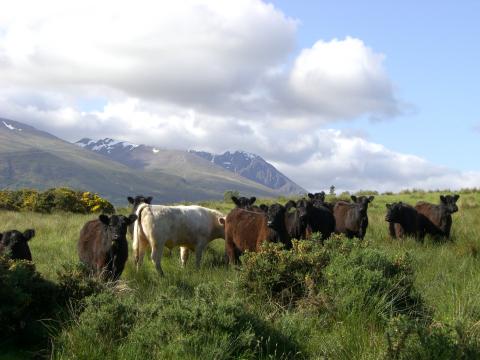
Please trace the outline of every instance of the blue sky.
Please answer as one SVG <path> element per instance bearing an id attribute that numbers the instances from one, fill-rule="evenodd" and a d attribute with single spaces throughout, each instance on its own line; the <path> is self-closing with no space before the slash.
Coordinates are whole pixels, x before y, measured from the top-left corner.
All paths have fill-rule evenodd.
<path id="1" fill-rule="evenodd" d="M 480 170 L 478 155 L 480 151 L 480 133 L 473 130 L 480 122 L 480 22 L 480 1 L 343 1 L 298 1 L 277 0 L 271 2 L 286 13 L 300 21 L 297 40 L 299 48 L 309 47 L 319 39 L 343 38 L 350 36 L 362 39 L 368 46 L 386 55 L 385 66 L 402 99 L 415 107 L 411 113 L 385 122 L 371 122 L 365 119 L 331 126 L 338 129 L 351 128 L 360 129 L 368 133 L 369 139 L 387 146 L 393 150 L 416 154 L 436 163 L 464 170 Z"/>
<path id="2" fill-rule="evenodd" d="M 186 0 L 179 2 L 148 0 L 69 0 L 44 0 L 40 2 L 17 0 L 2 4 L 0 17 L 0 117 L 22 121 L 70 141 L 84 137 L 109 138 L 167 148 L 213 151 L 242 150 L 259 154 L 299 184 L 312 191 L 328 189 L 331 184 L 342 190 L 375 189 L 381 191 L 395 191 L 413 187 L 426 189 L 480 187 L 480 169 L 478 163 L 480 115 L 477 109 L 480 79 L 480 27 L 477 23 L 480 6 L 478 1 L 443 2 L 339 1 Z"/>

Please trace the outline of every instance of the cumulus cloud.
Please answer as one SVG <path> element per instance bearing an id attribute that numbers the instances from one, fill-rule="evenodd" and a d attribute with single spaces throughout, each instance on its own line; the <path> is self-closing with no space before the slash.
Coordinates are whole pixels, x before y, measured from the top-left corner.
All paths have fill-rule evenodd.
<path id="1" fill-rule="evenodd" d="M 458 173 L 431 164 L 415 156 L 393 152 L 358 135 L 326 129 L 335 121 L 349 121 L 365 116 L 375 119 L 392 118 L 406 109 L 385 69 L 385 55 L 356 38 L 321 40 L 295 54 L 297 22 L 270 4 L 257 0 L 194 0 L 176 1 L 130 0 L 78 1 L 45 0 L 41 2 L 18 0 L 2 7 L 0 19 L 0 116 L 28 123 L 72 141 L 82 137 L 109 137 L 170 148 L 191 148 L 215 151 L 242 149 L 257 153 L 274 163 L 291 178 L 311 190 L 324 189 L 333 184 L 342 189 L 376 188 L 383 191 L 415 186 L 422 187 L 470 186 L 480 177 L 475 173 Z"/>

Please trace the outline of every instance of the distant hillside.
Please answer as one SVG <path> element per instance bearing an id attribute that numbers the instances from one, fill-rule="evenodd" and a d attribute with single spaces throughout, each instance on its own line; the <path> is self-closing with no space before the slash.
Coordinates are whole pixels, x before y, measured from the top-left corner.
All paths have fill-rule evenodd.
<path id="1" fill-rule="evenodd" d="M 170 150 L 143 145 L 139 145 L 107 138 L 98 140 L 93 140 L 89 138 L 85 138 L 76 142 L 77 145 L 108 157 L 132 168 L 153 171 L 162 171 L 199 181 L 212 177 L 219 179 L 228 179 L 235 181 L 247 182 L 252 185 L 256 183 L 264 186 L 282 195 L 288 195 L 306 193 L 304 189 L 297 185 L 259 156 L 241 151 L 237 151 L 233 153 L 227 152 L 222 155 L 215 155 L 205 152 L 192 151 Z"/>
<path id="2" fill-rule="evenodd" d="M 283 194 L 305 194 L 307 191 L 295 183 L 279 171 L 272 165 L 259 156 L 254 154 L 242 151 L 238 151 L 232 152 L 228 151 L 223 154 L 214 154 L 207 152 L 190 150 L 191 153 L 203 158 L 234 173 L 259 183 L 277 191 Z"/>
<path id="3" fill-rule="evenodd" d="M 163 203 L 183 201 L 196 201 L 210 199 L 221 199 L 225 190 L 237 190 L 243 193 L 266 197 L 276 196 L 277 192 L 224 170 L 208 172 L 215 166 L 191 154 L 184 156 L 185 152 L 169 152 L 165 158 L 158 161 L 151 161 L 151 157 L 155 154 L 154 149 L 140 146 L 135 148 L 135 156 L 130 157 L 137 167 L 116 161 L 106 155 L 80 147 L 60 139 L 48 133 L 19 122 L 0 118 L 0 188 L 8 188 L 17 189 L 26 187 L 40 189 L 46 189 L 52 187 L 64 186 L 97 192 L 116 204 L 126 205 L 126 196 L 137 194 L 153 195 L 156 203 Z M 201 163 L 206 163 L 210 167 L 202 168 Z"/>

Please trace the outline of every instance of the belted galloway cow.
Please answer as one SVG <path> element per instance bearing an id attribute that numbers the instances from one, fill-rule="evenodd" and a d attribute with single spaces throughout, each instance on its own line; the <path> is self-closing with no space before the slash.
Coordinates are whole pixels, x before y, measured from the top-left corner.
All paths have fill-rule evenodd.
<path id="1" fill-rule="evenodd" d="M 182 265 L 185 266 L 189 250 L 195 251 L 196 259 L 196 267 L 199 268 L 203 252 L 209 242 L 215 239 L 225 237 L 224 227 L 225 219 L 222 213 L 216 210 L 194 205 L 188 206 L 170 206 L 141 204 L 138 208 L 136 214 L 138 218 L 134 225 L 133 244 L 134 259 L 138 270 L 141 265 L 147 248 L 151 247 L 151 259 L 159 274 L 163 275 L 163 270 L 161 266 L 161 260 L 163 252 L 165 246 L 171 249 L 177 246 L 181 246 L 181 257 Z"/>

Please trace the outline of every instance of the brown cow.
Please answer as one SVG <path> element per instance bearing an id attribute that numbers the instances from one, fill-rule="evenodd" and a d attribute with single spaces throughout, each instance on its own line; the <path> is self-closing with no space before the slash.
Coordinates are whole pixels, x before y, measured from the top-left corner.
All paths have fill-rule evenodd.
<path id="1" fill-rule="evenodd" d="M 351 198 L 354 203 L 350 203 L 342 201 L 337 202 L 334 207 L 335 227 L 335 232 L 344 234 L 350 238 L 357 237 L 362 240 L 365 236 L 368 225 L 368 214 L 367 216 L 368 205 L 374 198 L 374 196 L 367 197 L 363 196 L 357 197 L 352 195 Z"/>
<path id="2" fill-rule="evenodd" d="M 97 274 L 102 274 L 108 279 L 113 280 L 117 280 L 123 271 L 128 255 L 128 246 L 126 238 L 127 227 L 137 219 L 137 216 L 134 214 L 127 217 L 120 215 L 114 215 L 110 216 L 104 215 L 100 215 L 98 219 L 89 221 L 83 226 L 78 243 L 79 259 L 88 266 Z"/>
<path id="3" fill-rule="evenodd" d="M 230 263 L 237 263 L 241 254 L 246 250 L 254 252 L 258 251 L 262 243 L 266 241 L 271 242 L 280 242 L 286 245 L 286 247 L 291 247 L 291 240 L 287 232 L 285 225 L 285 215 L 286 211 L 285 207 L 279 204 L 273 204 L 266 209 L 266 213 L 250 211 L 238 208 L 233 209 L 227 216 L 225 220 L 225 248 L 226 254 Z"/>
<path id="4" fill-rule="evenodd" d="M 417 203 L 415 207 L 419 215 L 419 219 L 423 222 L 424 226 L 419 236 L 423 239 L 426 233 L 436 236 L 450 238 L 451 227 L 452 223 L 452 214 L 458 211 L 456 203 L 460 196 L 458 195 L 446 195 L 448 196 L 440 195 L 440 204 L 436 205 L 422 201 Z"/>

